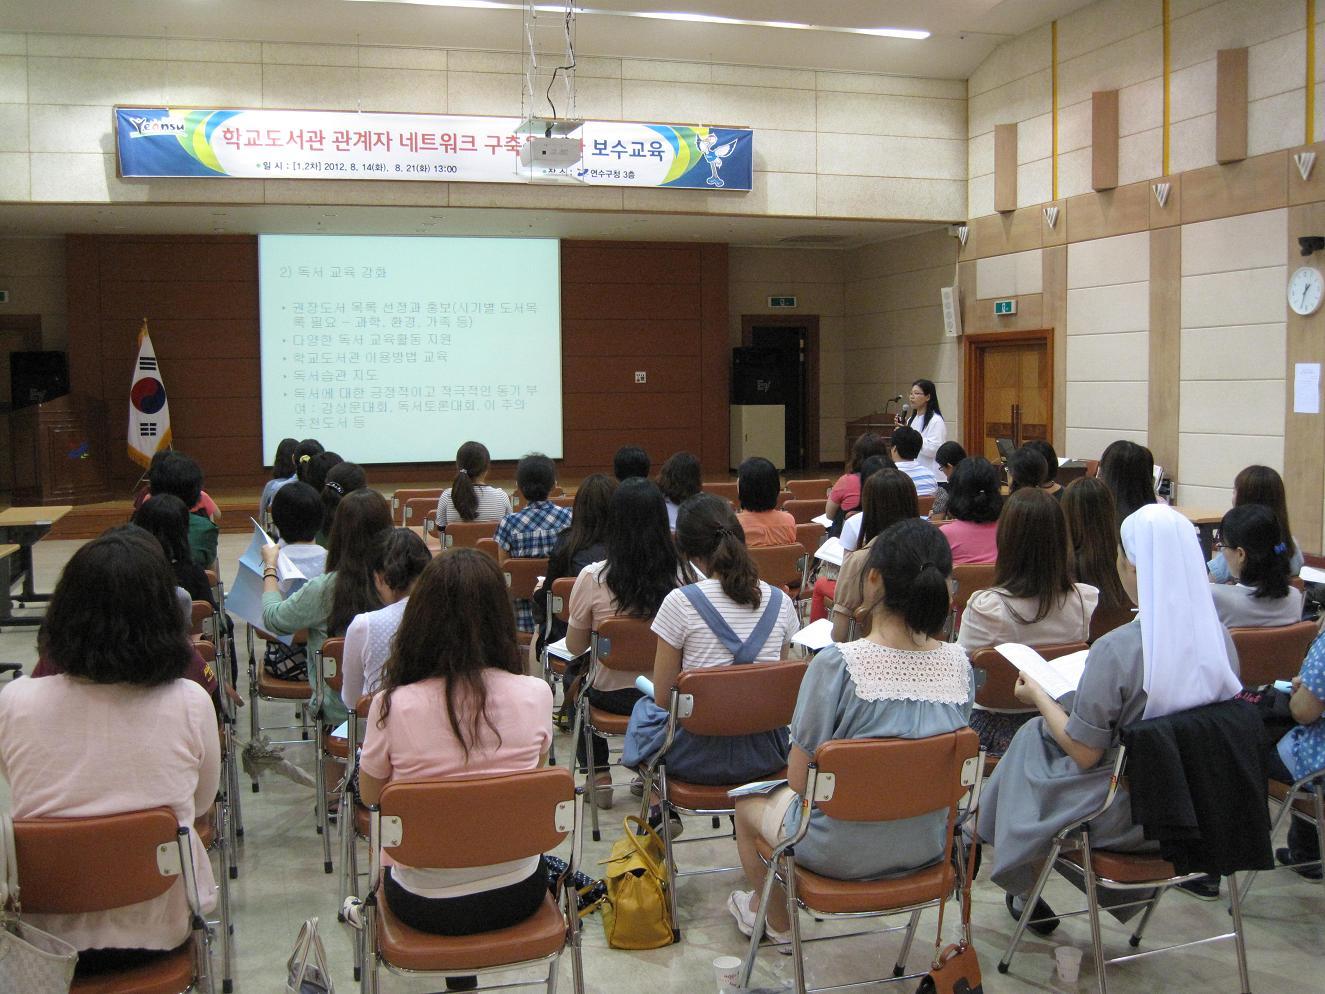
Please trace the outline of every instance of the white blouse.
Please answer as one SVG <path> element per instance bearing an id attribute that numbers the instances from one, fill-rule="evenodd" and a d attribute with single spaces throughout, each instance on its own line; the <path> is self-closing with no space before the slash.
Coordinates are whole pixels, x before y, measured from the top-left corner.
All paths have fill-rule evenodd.
<path id="1" fill-rule="evenodd" d="M 922 449 L 916 461 L 930 470 L 938 477 L 939 469 L 935 456 L 939 448 L 946 440 L 946 426 L 941 414 L 934 414 L 930 419 L 928 425 L 924 425 L 924 415 L 916 415 L 912 419 L 909 425 L 919 431 L 922 437 Z"/>

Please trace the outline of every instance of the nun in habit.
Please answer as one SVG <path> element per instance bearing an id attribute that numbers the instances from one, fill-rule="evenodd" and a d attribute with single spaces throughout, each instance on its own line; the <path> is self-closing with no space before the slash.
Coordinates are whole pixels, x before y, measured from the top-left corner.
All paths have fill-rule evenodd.
<path id="1" fill-rule="evenodd" d="M 1018 698 L 1041 712 L 1017 732 L 985 788 L 977 821 L 978 838 L 995 846 L 991 879 L 1006 891 L 1009 910 L 1018 918 L 1058 831 L 1085 818 L 1104 802 L 1122 728 L 1140 719 L 1153 718 L 1231 698 L 1241 689 L 1234 643 L 1218 619 L 1195 529 L 1185 517 L 1166 505 L 1146 505 L 1124 519 L 1118 569 L 1124 586 L 1139 609 L 1135 620 L 1101 637 L 1091 648 L 1078 690 L 1057 702 L 1034 681 L 1022 675 L 1015 689 Z M 1093 847 L 1131 852 L 1156 848 L 1132 822 L 1129 795 L 1121 789 L 1107 812 L 1091 824 Z M 1035 918 L 1051 918 L 1053 913 L 1042 900 L 1036 907 Z M 1043 935 L 1057 922 L 1046 922 Z"/>

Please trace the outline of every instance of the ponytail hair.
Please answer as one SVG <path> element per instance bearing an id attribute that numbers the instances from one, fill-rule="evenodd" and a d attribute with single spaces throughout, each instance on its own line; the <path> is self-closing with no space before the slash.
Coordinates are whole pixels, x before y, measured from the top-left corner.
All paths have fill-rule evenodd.
<path id="1" fill-rule="evenodd" d="M 474 480 L 486 472 L 490 464 L 490 452 L 484 444 L 474 441 L 467 441 L 461 445 L 456 455 L 457 473 L 451 488 L 451 500 L 462 521 L 475 521 L 479 510 L 479 502 Z"/>
<path id="2" fill-rule="evenodd" d="M 711 577 L 719 580 L 723 592 L 736 603 L 757 608 L 761 601 L 757 569 L 746 548 L 744 532 L 728 500 L 709 493 L 700 493 L 686 500 L 678 510 L 676 534 L 677 545 L 686 557 L 704 559 Z"/>
<path id="3" fill-rule="evenodd" d="M 1246 556 L 1239 579 L 1239 583 L 1256 588 L 1253 597 L 1259 599 L 1278 599 L 1288 595 L 1290 570 L 1291 548 L 1282 538 L 1277 517 L 1272 509 L 1262 504 L 1238 504 L 1227 512 L 1221 522 L 1220 539 L 1224 548 L 1241 548 Z"/>
<path id="4" fill-rule="evenodd" d="M 882 592 L 870 609 L 871 614 L 881 606 L 902 619 L 911 631 L 933 636 L 941 630 L 948 617 L 950 606 L 948 579 L 952 571 L 951 550 L 945 537 L 937 527 L 921 519 L 906 519 L 892 524 L 876 538 L 870 548 L 867 571 L 878 571 L 882 580 Z"/>

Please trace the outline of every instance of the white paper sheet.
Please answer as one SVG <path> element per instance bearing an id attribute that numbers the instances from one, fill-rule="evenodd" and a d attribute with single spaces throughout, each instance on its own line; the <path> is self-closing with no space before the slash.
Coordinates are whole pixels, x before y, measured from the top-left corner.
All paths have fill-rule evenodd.
<path id="1" fill-rule="evenodd" d="M 825 618 L 814 622 L 799 630 L 791 639 L 792 643 L 804 646 L 812 651 L 818 651 L 833 643 L 832 630 L 832 623 L 830 619 Z"/>
<path id="2" fill-rule="evenodd" d="M 846 552 L 839 538 L 828 538 L 815 552 L 815 557 L 832 565 L 841 566 Z"/>
<path id="3" fill-rule="evenodd" d="M 263 628 L 262 598 L 264 565 L 260 551 L 265 545 L 275 544 L 258 523 L 253 520 L 254 530 L 249 544 L 239 558 L 235 577 L 226 592 L 226 612 L 255 627 Z M 283 594 L 287 596 L 306 582 L 307 578 L 282 550 L 278 556 L 277 571 Z M 272 634 L 287 646 L 292 644 L 292 636 Z"/>
<path id="4" fill-rule="evenodd" d="M 1299 575 L 1304 582 L 1311 583 L 1325 583 L 1325 570 L 1320 569 L 1304 565 L 1300 568 Z"/>
<path id="5" fill-rule="evenodd" d="M 547 644 L 547 650 L 548 654 L 568 662 L 578 658 L 576 654 L 571 652 L 568 647 L 566 639 L 562 638 L 561 640 Z"/>
<path id="6" fill-rule="evenodd" d="M 1047 660 L 1031 647 L 1017 643 L 1005 643 L 995 647 L 996 651 L 1021 672 L 1037 682 L 1056 700 L 1077 689 L 1083 673 L 1088 650 L 1084 650 L 1051 660 Z"/>
<path id="7" fill-rule="evenodd" d="M 822 525 L 825 529 L 830 528 L 833 524 L 832 519 L 825 514 L 817 516 L 811 519 L 811 522 Z"/>
<path id="8" fill-rule="evenodd" d="M 1320 395 L 1321 363 L 1296 363 L 1294 371 L 1294 413 L 1307 414 L 1321 414 Z"/>

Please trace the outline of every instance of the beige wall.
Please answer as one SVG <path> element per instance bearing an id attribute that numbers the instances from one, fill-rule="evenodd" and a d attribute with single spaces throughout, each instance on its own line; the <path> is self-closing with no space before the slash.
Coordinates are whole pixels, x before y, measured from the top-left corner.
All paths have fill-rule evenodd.
<path id="1" fill-rule="evenodd" d="M 115 176 L 110 106 L 127 103 L 364 110 L 520 116 L 521 104 L 520 58 L 514 53 L 355 46 L 0 34 L 0 201 L 314 203 L 519 207 L 768 215 L 953 220 L 966 216 L 966 87 L 964 81 L 757 67 L 579 57 L 577 69 L 578 114 L 609 119 L 749 125 L 757 130 L 754 190 L 749 193 L 428 183 L 225 180 L 121 181 Z"/>

